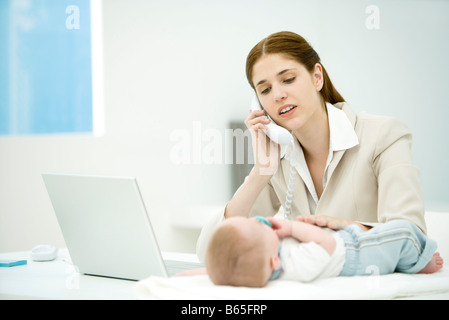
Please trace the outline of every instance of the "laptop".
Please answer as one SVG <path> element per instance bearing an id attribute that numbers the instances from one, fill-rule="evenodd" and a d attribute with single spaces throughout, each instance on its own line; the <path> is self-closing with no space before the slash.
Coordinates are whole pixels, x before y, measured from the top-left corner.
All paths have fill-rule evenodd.
<path id="1" fill-rule="evenodd" d="M 118 177 L 79 175 L 55 173 L 41 173 L 73 263 L 81 273 L 92 275 L 133 280 L 141 280 L 151 276 L 167 277 L 179 272 L 205 266 L 199 263 L 182 261 L 164 261 L 160 250 L 135 177 Z"/>

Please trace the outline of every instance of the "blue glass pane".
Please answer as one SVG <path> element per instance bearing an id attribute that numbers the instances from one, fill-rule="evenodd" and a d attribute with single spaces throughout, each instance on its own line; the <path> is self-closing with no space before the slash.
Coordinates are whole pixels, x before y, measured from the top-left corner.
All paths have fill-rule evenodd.
<path id="1" fill-rule="evenodd" d="M 90 8 L 89 0 L 0 0 L 0 134 L 36 134 L 51 133 L 92 132 L 93 123 L 92 114 L 92 98 Z"/>

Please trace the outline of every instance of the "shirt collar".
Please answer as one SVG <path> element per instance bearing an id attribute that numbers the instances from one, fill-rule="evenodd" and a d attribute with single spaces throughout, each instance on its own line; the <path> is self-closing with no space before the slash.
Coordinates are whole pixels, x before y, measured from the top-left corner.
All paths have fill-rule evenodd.
<path id="1" fill-rule="evenodd" d="M 358 138 L 354 130 L 353 126 L 344 111 L 336 107 L 329 103 L 326 103 L 328 114 L 330 134 L 330 138 L 331 150 L 334 151 L 346 150 L 351 148 L 359 144 Z"/>

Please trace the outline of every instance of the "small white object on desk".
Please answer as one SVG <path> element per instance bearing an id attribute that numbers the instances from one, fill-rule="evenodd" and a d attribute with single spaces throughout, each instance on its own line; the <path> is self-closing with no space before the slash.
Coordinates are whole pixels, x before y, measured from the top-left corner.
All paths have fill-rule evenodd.
<path id="1" fill-rule="evenodd" d="M 56 246 L 50 245 L 38 245 L 31 250 L 30 258 L 34 261 L 51 261 L 55 259 L 57 257 L 58 253 L 58 249 Z"/>

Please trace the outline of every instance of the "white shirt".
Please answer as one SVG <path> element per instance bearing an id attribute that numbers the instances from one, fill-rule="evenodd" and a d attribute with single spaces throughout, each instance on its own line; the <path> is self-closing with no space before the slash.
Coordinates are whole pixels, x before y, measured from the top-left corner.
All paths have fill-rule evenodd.
<path id="1" fill-rule="evenodd" d="M 326 103 L 328 114 L 330 136 L 329 151 L 324 173 L 323 178 L 323 191 L 326 187 L 327 181 L 331 178 L 327 176 L 327 169 L 333 158 L 334 151 L 347 150 L 359 144 L 358 138 L 351 123 L 345 113 L 345 112 L 329 103 Z M 318 201 L 318 196 L 307 164 L 304 155 L 303 150 L 297 139 L 294 139 L 294 149 L 292 150 L 291 146 L 281 148 L 281 159 L 284 155 L 289 160 L 293 159 L 292 165 L 294 165 L 298 173 L 301 177 L 307 187 L 308 193 L 307 193 L 310 211 L 313 215 L 315 213 Z"/>
<path id="2" fill-rule="evenodd" d="M 307 282 L 322 278 L 328 278 L 338 276 L 343 268 L 345 261 L 345 257 L 346 251 L 344 241 L 335 231 L 328 230 L 336 238 L 336 247 L 332 255 L 331 255 L 321 246 L 314 242 L 302 243 L 293 238 L 288 238 L 282 241 L 280 251 L 281 265 L 283 272 L 279 279 L 284 280 L 289 280 Z"/>

